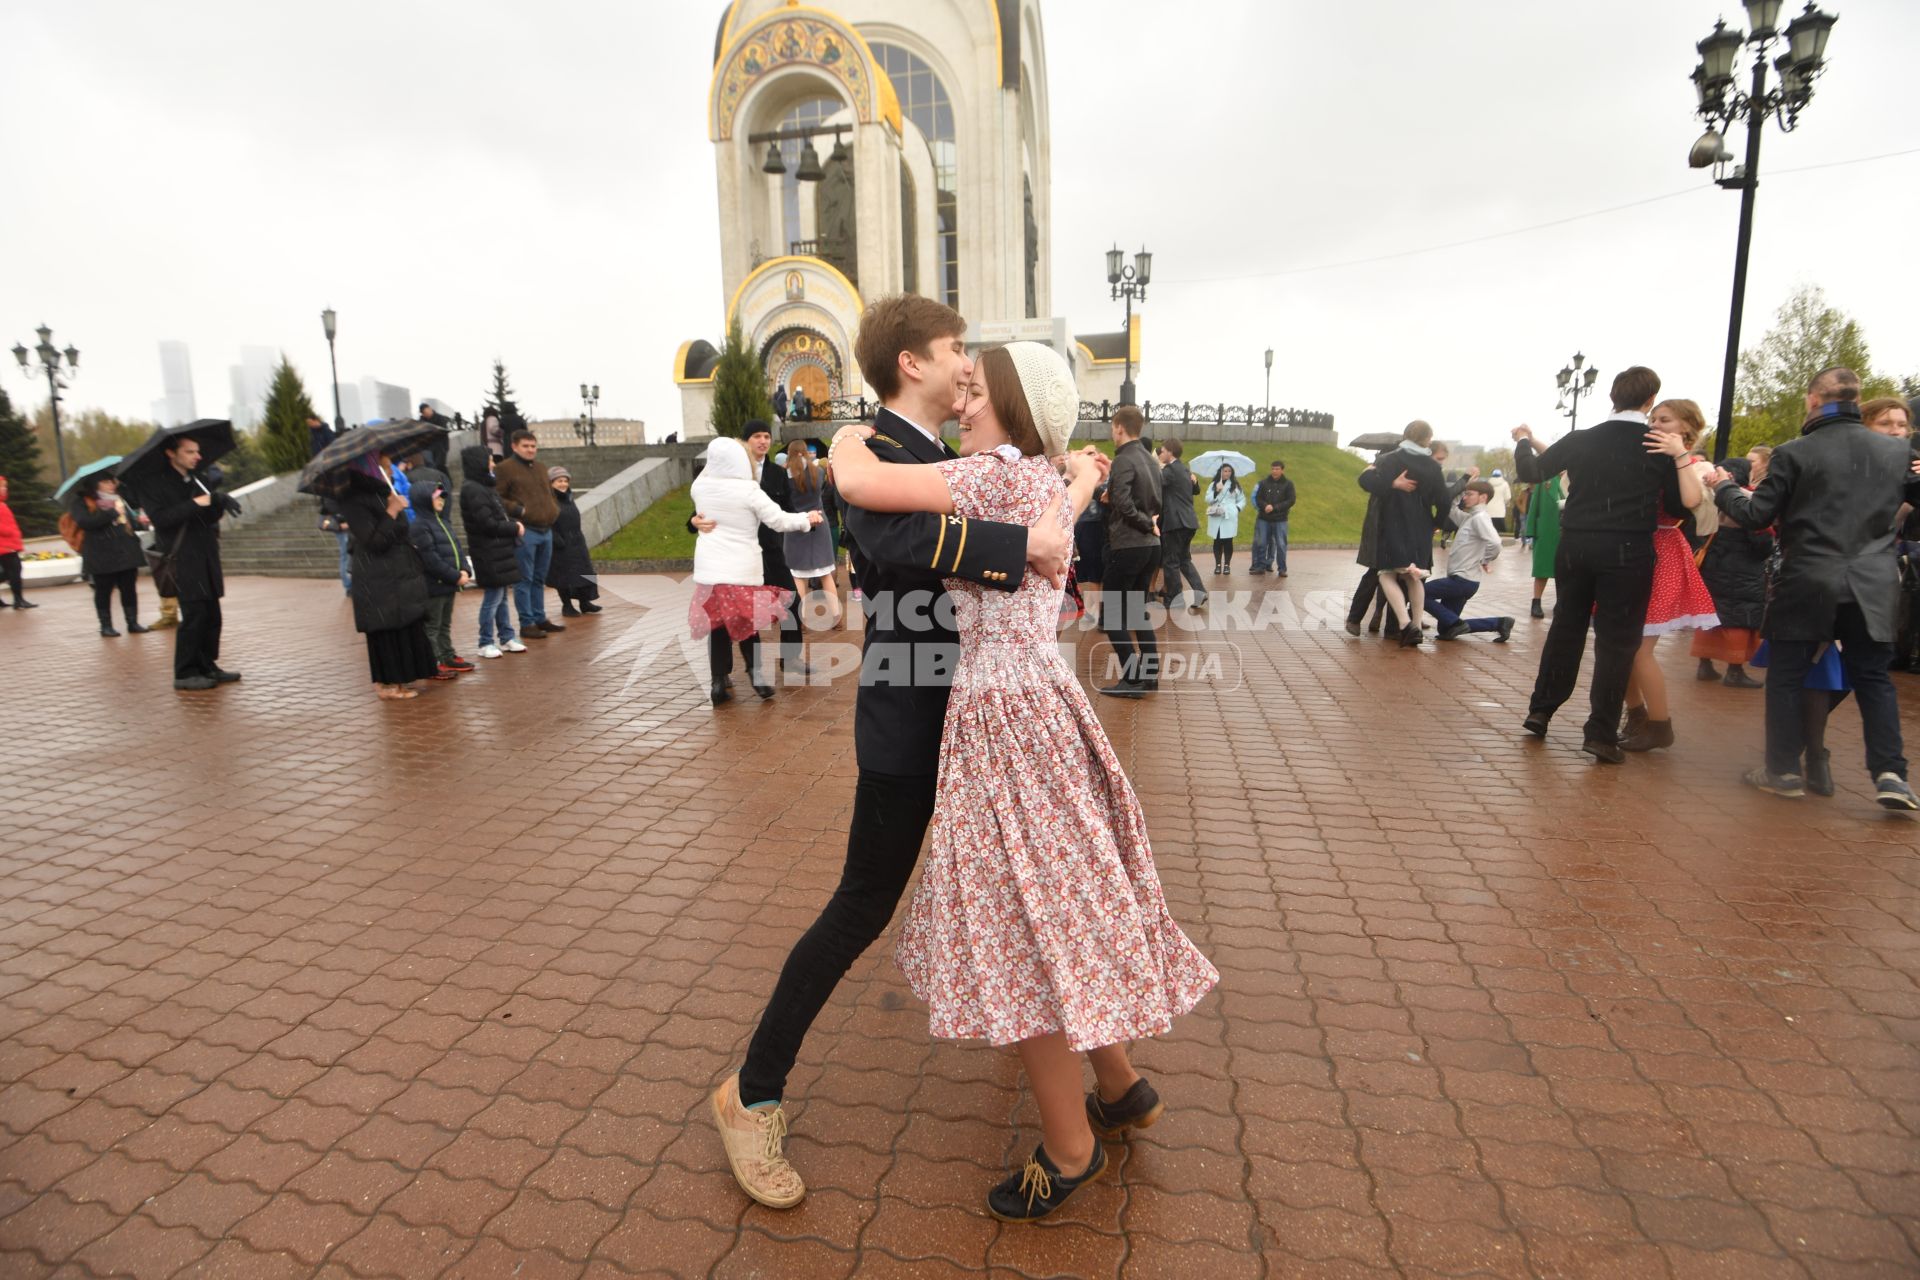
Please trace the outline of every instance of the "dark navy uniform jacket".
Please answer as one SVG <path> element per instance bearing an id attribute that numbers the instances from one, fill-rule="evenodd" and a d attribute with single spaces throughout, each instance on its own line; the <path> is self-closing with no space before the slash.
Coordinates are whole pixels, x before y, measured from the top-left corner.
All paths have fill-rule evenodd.
<path id="1" fill-rule="evenodd" d="M 926 513 L 876 514 L 848 504 L 843 512 L 846 541 L 867 614 L 862 676 L 856 704 L 856 757 L 862 771 L 901 776 L 929 776 L 937 773 L 940 740 L 959 644 L 941 580 L 957 577 L 1007 591 L 1017 590 L 1025 573 L 1027 526 Z M 932 463 L 958 456 L 943 443 L 936 443 L 905 419 L 883 408 L 867 445 L 882 461 L 903 464 Z"/>

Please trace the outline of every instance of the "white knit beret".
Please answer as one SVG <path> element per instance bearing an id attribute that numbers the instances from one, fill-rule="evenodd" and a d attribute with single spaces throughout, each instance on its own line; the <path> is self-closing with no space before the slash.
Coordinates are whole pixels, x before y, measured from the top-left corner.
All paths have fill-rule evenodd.
<path id="1" fill-rule="evenodd" d="M 1013 360 L 1027 404 L 1047 456 L 1055 457 L 1066 453 L 1079 415 L 1078 391 L 1068 362 L 1048 345 L 1027 341 L 1011 342 L 1004 348 Z"/>

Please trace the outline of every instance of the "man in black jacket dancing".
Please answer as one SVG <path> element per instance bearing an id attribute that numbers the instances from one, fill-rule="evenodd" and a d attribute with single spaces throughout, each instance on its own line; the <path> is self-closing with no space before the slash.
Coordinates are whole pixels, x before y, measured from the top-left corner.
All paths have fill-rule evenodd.
<path id="1" fill-rule="evenodd" d="M 1569 475 L 1569 496 L 1561 512 L 1562 531 L 1555 564 L 1556 610 L 1543 651 L 1524 729 L 1537 737 L 1545 737 L 1551 717 L 1573 693 L 1591 624 L 1596 655 L 1582 749 L 1603 763 L 1620 764 L 1626 758 L 1618 742 L 1619 721 L 1633 660 L 1643 637 L 1655 563 L 1653 536 L 1660 514 L 1684 512 L 1674 459 L 1648 450 L 1648 415 L 1659 393 L 1660 379 L 1653 370 L 1635 365 L 1617 375 L 1611 387 L 1612 417 L 1592 427 L 1570 433 L 1542 452 L 1525 425 L 1514 429 L 1516 472 L 1524 482 L 1539 484 L 1564 471 Z"/>
<path id="2" fill-rule="evenodd" d="M 804 1183 L 782 1153 L 786 1124 L 782 1101 L 786 1081 L 807 1031 L 850 966 L 886 928 L 913 871 L 934 809 L 940 738 L 959 644 L 943 594 L 942 578 L 957 577 L 1009 591 L 1017 589 L 1027 567 L 1062 582 L 1072 543 L 1055 518 L 1058 498 L 1031 528 L 929 513 L 880 514 L 847 505 L 843 518 L 867 613 L 862 673 L 854 714 L 858 778 L 842 879 L 824 910 L 791 951 L 737 1076 L 729 1076 L 712 1096 L 712 1108 L 734 1176 L 748 1196 L 772 1208 L 792 1208 L 805 1196 Z M 956 456 L 939 435 L 973 369 L 962 339 L 967 324 L 953 309 L 917 295 L 896 295 L 875 301 L 862 316 L 855 353 L 865 379 L 883 403 L 867 446 L 884 461 L 902 465 L 938 462 Z"/>

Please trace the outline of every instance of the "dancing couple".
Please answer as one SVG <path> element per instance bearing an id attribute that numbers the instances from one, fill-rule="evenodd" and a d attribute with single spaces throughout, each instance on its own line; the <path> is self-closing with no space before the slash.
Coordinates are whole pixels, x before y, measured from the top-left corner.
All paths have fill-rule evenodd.
<path id="1" fill-rule="evenodd" d="M 889 925 L 931 824 L 931 852 L 898 941 L 898 961 L 916 995 L 928 1004 L 933 1035 L 1016 1046 L 1040 1113 L 1042 1140 L 1024 1166 L 987 1192 L 988 1211 L 1009 1222 L 1043 1218 L 1108 1167 L 1094 1130 L 1110 1136 L 1155 1123 L 1163 1104 L 1128 1061 L 1127 1041 L 1166 1032 L 1219 978 L 1168 914 L 1137 799 L 1056 637 L 1071 527 L 1106 470 L 1095 450 L 1068 453 L 1079 397 L 1066 361 L 1041 344 L 1016 343 L 968 358 L 959 314 L 932 300 L 904 294 L 875 301 L 862 317 L 855 356 L 884 407 L 872 427 L 842 427 L 830 452 L 856 571 L 870 604 L 855 721 L 858 773 L 844 875 L 827 906 L 790 954 L 740 1070 L 717 1088 L 711 1106 L 736 1180 L 759 1203 L 787 1209 L 804 1198 L 805 1184 L 784 1155 L 783 1089 L 805 1034 L 850 965 Z M 947 417 L 959 418 L 960 457 L 939 438 Z M 1085 1093 L 1081 1053 L 1091 1061 L 1097 1087 Z"/>

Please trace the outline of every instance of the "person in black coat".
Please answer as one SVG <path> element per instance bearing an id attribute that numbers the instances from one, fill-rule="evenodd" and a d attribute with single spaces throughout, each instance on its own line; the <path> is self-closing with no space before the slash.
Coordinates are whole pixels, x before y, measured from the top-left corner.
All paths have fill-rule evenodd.
<path id="1" fill-rule="evenodd" d="M 451 421 L 439 415 L 429 403 L 422 401 L 418 407 L 419 421 L 439 428 L 442 434 L 431 442 L 425 451 L 426 458 L 434 470 L 444 475 L 447 468 L 453 425 Z"/>
<path id="2" fill-rule="evenodd" d="M 1678 515 L 1686 511 L 1674 460 L 1661 451 L 1647 420 L 1661 389 L 1658 374 L 1643 366 L 1629 366 L 1615 377 L 1609 392 L 1614 415 L 1594 426 L 1573 431 L 1542 451 L 1525 425 L 1513 429 L 1516 474 L 1523 482 L 1541 485 L 1566 472 L 1567 500 L 1560 512 L 1560 535 L 1554 564 L 1557 602 L 1523 726 L 1527 733 L 1544 739 L 1553 715 L 1572 696 L 1591 631 L 1595 656 L 1582 749 L 1601 763 L 1621 764 L 1626 756 L 1619 744 L 1620 717 L 1633 664 L 1642 644 L 1655 567 L 1654 532 L 1663 514 Z"/>
<path id="3" fill-rule="evenodd" d="M 385 478 L 356 470 L 350 473 L 347 490 L 339 504 L 352 538 L 352 596 L 356 629 L 366 636 L 371 678 L 382 700 L 418 697 L 410 682 L 437 675 L 437 667 L 426 631 L 428 598 L 426 578 L 409 538 L 409 525 L 404 516 L 406 504 Z"/>
<path id="4" fill-rule="evenodd" d="M 1431 456 L 1432 427 L 1417 419 L 1404 429 L 1401 447 L 1385 454 L 1358 478 L 1362 488 L 1380 501 L 1374 513 L 1375 526 L 1370 567 L 1377 571 L 1380 591 L 1393 613 L 1402 648 L 1420 644 L 1425 572 L 1431 570 L 1434 534 L 1449 507 L 1447 484 L 1439 464 Z"/>
<path id="5" fill-rule="evenodd" d="M 559 504 L 559 512 L 553 526 L 554 548 L 545 583 L 556 590 L 562 602 L 562 615 L 568 617 L 601 612 L 601 607 L 594 603 L 598 595 L 595 572 L 583 530 L 580 512 L 572 496 L 570 471 L 564 466 L 549 467 L 549 480 Z"/>
<path id="6" fill-rule="evenodd" d="M 112 625 L 111 604 L 117 591 L 129 634 L 140 634 L 151 630 L 138 622 L 137 578 L 146 561 L 135 527 L 135 518 L 127 502 L 118 495 L 115 479 L 98 473 L 80 482 L 70 501 L 69 514 L 84 536 L 80 550 L 83 569 L 93 584 L 94 602 L 103 638 L 121 635 Z"/>
<path id="7" fill-rule="evenodd" d="M 493 457 L 487 446 L 468 446 L 461 451 L 464 480 L 460 494 L 461 518 L 475 582 L 483 589 L 477 644 L 482 658 L 496 658 L 507 652 L 525 652 L 525 648 L 515 636 L 510 605 L 513 587 L 521 579 L 516 546 L 524 526 L 510 517 L 492 484 Z"/>
<path id="8" fill-rule="evenodd" d="M 799 609 L 800 595 L 785 557 L 784 536 L 762 523 L 757 530 L 762 556 L 763 583 L 780 587 L 790 592 L 788 611 L 780 622 L 781 637 L 778 666 L 792 679 L 804 681 L 810 672 L 802 658 L 802 636 Z M 745 424 L 742 437 L 759 486 L 783 511 L 792 511 L 791 486 L 786 470 L 771 460 L 772 434 L 768 424 L 756 419 Z M 792 447 L 805 448 L 804 442 L 794 441 Z"/>
<path id="9" fill-rule="evenodd" d="M 451 620 L 455 595 L 471 581 L 465 556 L 453 531 L 445 487 L 437 485 L 430 488 L 417 485 L 410 495 L 414 515 L 407 533 L 427 581 L 427 634 L 437 664 L 436 679 L 449 679 L 474 667 L 458 655 L 451 638 Z"/>
<path id="10" fill-rule="evenodd" d="M 1756 655 L 1766 604 L 1766 567 L 1775 545 L 1771 533 L 1745 531 L 1729 521 L 1721 524 L 1709 538 L 1700 556 L 1700 573 L 1713 599 L 1719 626 L 1694 633 L 1690 654 L 1699 660 L 1697 676 L 1700 680 L 1722 680 L 1728 687 L 1759 688 L 1762 683 L 1745 673 L 1744 666 Z M 1747 459 L 1729 459 L 1723 466 L 1743 488 L 1749 487 L 1751 462 Z M 1713 666 L 1716 658 L 1728 664 L 1724 676 Z"/>
<path id="11" fill-rule="evenodd" d="M 199 442 L 183 435 L 166 442 L 162 451 L 169 465 L 158 480 L 140 492 L 156 534 L 155 548 L 173 555 L 181 620 L 175 636 L 174 687 L 178 690 L 205 690 L 241 679 L 240 674 L 218 667 L 223 620 L 220 602 L 224 594 L 224 579 L 220 560 L 218 524 L 225 515 L 238 511 L 238 504 L 197 473 L 201 455 Z"/>
<path id="12" fill-rule="evenodd" d="M 1897 695 L 1889 676 L 1901 584 L 1894 549 L 1894 523 L 1903 501 L 1920 504 L 1920 479 L 1910 471 L 1911 453 L 1905 442 L 1877 434 L 1863 424 L 1858 403 L 1860 379 L 1853 370 L 1837 367 L 1820 371 L 1807 389 L 1808 420 L 1800 437 L 1773 450 L 1765 478 L 1750 495 L 1724 474 L 1716 478 L 1714 498 L 1721 513 L 1745 529 L 1776 528 L 1782 555 L 1763 629 L 1769 646 L 1765 733 L 1766 764 L 1744 776 L 1749 785 L 1778 795 L 1804 795 L 1807 741 L 1802 692 L 1806 677 L 1821 650 L 1835 640 L 1861 715 L 1868 767 L 1881 806 L 1899 811 L 1920 809 L 1908 781 Z"/>

